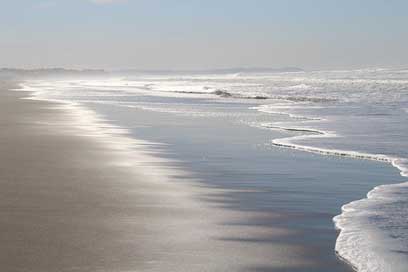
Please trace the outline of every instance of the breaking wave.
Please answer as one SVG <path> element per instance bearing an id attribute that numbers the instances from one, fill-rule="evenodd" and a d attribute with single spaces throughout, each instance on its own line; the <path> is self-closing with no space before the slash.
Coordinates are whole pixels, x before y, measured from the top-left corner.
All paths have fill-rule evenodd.
<path id="1" fill-rule="evenodd" d="M 378 186 L 367 194 L 367 198 L 351 202 L 343 206 L 341 214 L 333 218 L 336 228 L 340 231 L 336 243 L 335 250 L 339 257 L 360 272 L 406 272 L 408 265 L 408 182 L 404 183 Z M 270 124 L 261 124 L 265 128 L 301 133 L 300 135 L 272 140 L 272 145 L 279 147 L 314 153 L 322 155 L 335 156 L 376 161 L 388 163 L 400 170 L 401 176 L 408 177 L 408 159 L 379 154 L 375 154 L 346 150 L 322 148 L 298 144 L 297 141 L 318 138 L 338 137 L 337 133 L 302 127 L 287 127 Z"/>

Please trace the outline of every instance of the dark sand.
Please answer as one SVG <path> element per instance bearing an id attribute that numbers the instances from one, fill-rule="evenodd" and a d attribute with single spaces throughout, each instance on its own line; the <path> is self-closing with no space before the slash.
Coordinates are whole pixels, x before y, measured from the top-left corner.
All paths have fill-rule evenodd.
<path id="1" fill-rule="evenodd" d="M 226 192 L 217 192 L 194 183 L 173 181 L 171 177 L 183 174 L 169 166 L 160 168 L 163 163 L 142 152 L 116 149 L 97 137 L 89 137 L 85 129 L 72 127 L 73 118 L 68 110 L 58 110 L 53 103 L 20 99 L 25 93 L 7 91 L 11 85 L 2 82 L 0 88 L 0 271 L 12 272 L 17 271 L 43 272 L 52 271 L 238 271 L 313 271 L 313 264 L 299 257 L 306 249 L 293 244 L 236 242 L 241 240 L 281 238 L 291 234 L 286 230 L 247 225 L 222 224 L 225 222 L 238 222 L 256 220 L 263 217 L 272 218 L 272 214 L 236 212 L 225 210 L 197 200 L 201 194 L 212 195 L 214 199 Z M 237 239 L 223 239 L 233 236 Z M 137 165 L 131 162 L 137 160 Z"/>

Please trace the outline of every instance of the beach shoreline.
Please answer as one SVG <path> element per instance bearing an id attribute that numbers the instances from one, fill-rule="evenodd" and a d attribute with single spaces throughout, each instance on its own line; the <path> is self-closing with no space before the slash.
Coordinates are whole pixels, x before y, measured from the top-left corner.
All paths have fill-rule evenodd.
<path id="1" fill-rule="evenodd" d="M 287 236 L 289 232 L 283 228 L 248 226 L 238 224 L 234 227 L 222 222 L 234 222 L 251 221 L 251 218 L 273 217 L 273 214 L 232 212 L 198 200 L 201 195 L 211 195 L 215 200 L 218 194 L 225 193 L 184 178 L 182 184 L 174 180 L 186 174 L 171 162 L 158 158 L 149 147 L 152 143 L 127 138 L 125 130 L 102 123 L 92 128 L 88 126 L 98 119 L 90 112 L 75 106 L 31 99 L 24 92 L 10 91 L 17 87 L 2 83 L 0 115 L 2 127 L 0 138 L 2 142 L 0 181 L 2 186 L 2 196 L 0 200 L 3 242 L 0 248 L 0 258 L 1 268 L 10 271 L 184 271 L 206 270 L 211 271 L 257 271 L 263 267 L 271 271 L 280 267 L 307 267 L 313 265 L 305 260 L 295 259 L 288 252 L 300 254 L 305 250 L 297 245 L 266 244 L 262 245 L 231 240 L 224 237 L 254 238 Z M 85 123 L 76 123 L 80 119 L 86 119 Z"/>
<path id="2" fill-rule="evenodd" d="M 351 272 L 353 267 L 336 250 L 338 233 L 332 221 L 345 203 L 364 197 L 368 190 L 386 180 L 391 181 L 395 178 L 395 169 L 380 160 L 361 160 L 353 158 L 329 156 L 274 146 L 274 142 L 305 131 L 297 129 L 254 129 L 242 120 L 236 121 L 232 112 L 207 116 L 200 114 L 189 116 L 180 111 L 162 112 L 143 106 L 104 102 L 115 97 L 121 101 L 121 93 L 115 91 L 110 94 L 94 92 L 90 97 L 80 84 L 71 89 L 67 82 L 51 79 L 29 80 L 2 88 L 2 122 L 6 128 L 1 136 L 12 151 L 4 149 L 2 161 L 7 161 L 1 179 L 11 195 L 4 198 L 4 219 L 25 230 L 20 232 L 27 236 L 18 249 L 24 253 L 13 261 L 26 263 L 12 271 L 25 271 L 26 267 L 35 267 L 29 271 L 96 271 L 100 270 L 175 271 L 217 271 L 324 272 L 329 269 L 336 272 Z M 223 108 L 250 115 L 254 105 L 225 102 Z M 45 230 L 53 229 L 55 235 L 44 241 L 35 236 L 35 232 L 27 230 L 27 224 L 39 228 L 42 237 Z M 44 247 L 52 251 L 60 261 L 49 262 L 44 255 L 39 256 L 31 249 Z M 17 233 L 7 230 L 12 235 L 2 249 L 8 254 L 17 244 Z M 174 103 L 179 107 L 185 98 L 161 98 L 154 98 L 159 105 Z M 14 217 L 19 213 L 47 219 L 33 222 Z M 212 107 L 206 99 L 196 101 L 195 106 Z M 19 174 L 13 169 L 19 166 L 21 160 L 27 165 Z M 75 246 L 81 248 L 81 254 L 72 253 Z M 16 195 L 23 199 L 24 203 L 18 203 Z M 67 227 L 57 222 L 70 222 Z M 14 153 L 15 157 L 10 161 L 8 155 Z M 15 144 L 16 139 L 25 145 Z M 76 90 L 78 98 L 71 92 Z"/>

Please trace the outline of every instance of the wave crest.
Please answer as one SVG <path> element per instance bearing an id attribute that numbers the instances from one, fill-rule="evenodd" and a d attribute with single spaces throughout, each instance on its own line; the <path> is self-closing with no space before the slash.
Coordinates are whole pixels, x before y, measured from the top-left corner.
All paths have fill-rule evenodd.
<path id="1" fill-rule="evenodd" d="M 408 198 L 408 182 L 399 184 L 378 186 L 367 194 L 367 198 L 349 203 L 343 206 L 341 214 L 333 218 L 336 227 L 340 232 L 336 242 L 335 250 L 339 257 L 349 264 L 359 272 L 406 272 L 408 265 Z M 399 169 L 402 176 L 408 177 L 408 159 L 389 156 L 381 154 L 373 154 L 354 151 L 321 148 L 298 144 L 294 141 L 315 138 L 339 137 L 336 133 L 303 127 L 285 127 L 272 124 L 262 124 L 266 128 L 283 130 L 289 132 L 297 132 L 303 134 L 295 136 L 272 140 L 272 145 L 279 147 L 292 149 L 324 155 L 344 157 L 377 161 L 388 163 Z"/>

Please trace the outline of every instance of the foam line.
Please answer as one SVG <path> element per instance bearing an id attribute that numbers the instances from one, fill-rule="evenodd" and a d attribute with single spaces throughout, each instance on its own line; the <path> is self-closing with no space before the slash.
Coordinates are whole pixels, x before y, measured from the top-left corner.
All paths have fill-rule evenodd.
<path id="1" fill-rule="evenodd" d="M 406 227 L 408 223 L 407 215 L 408 201 L 406 197 L 408 193 L 408 182 L 398 184 L 377 186 L 367 194 L 367 198 L 351 202 L 343 206 L 341 214 L 333 218 L 334 223 L 339 232 L 335 247 L 336 254 L 358 272 L 406 272 L 408 265 L 408 251 Z M 306 134 L 272 140 L 274 146 L 325 155 L 369 160 L 389 163 L 400 171 L 401 176 L 408 177 L 408 159 L 384 155 L 337 149 L 328 149 L 296 144 L 295 141 L 316 138 L 322 138 L 339 137 L 335 133 L 314 129 L 300 127 L 284 127 L 271 124 L 262 124 L 264 128 L 284 130 L 290 132 L 302 132 Z M 303 122 L 309 122 L 306 116 Z"/>
<path id="2" fill-rule="evenodd" d="M 285 115 L 291 118 L 299 120 L 308 121 L 321 121 L 325 120 L 325 119 L 314 117 L 309 117 L 302 115 L 293 114 L 288 112 L 283 111 L 279 111 L 272 109 L 269 106 L 271 105 L 259 105 L 261 106 L 252 107 L 248 109 L 254 109 L 260 112 L 272 114 L 281 115 Z"/>
<path id="3" fill-rule="evenodd" d="M 261 125 L 266 128 L 280 130 L 291 132 L 301 132 L 308 133 L 316 135 L 325 135 L 329 134 L 327 133 L 326 132 L 314 129 L 305 128 L 299 127 L 301 128 L 293 127 L 285 127 L 272 125 L 266 124 Z"/>

